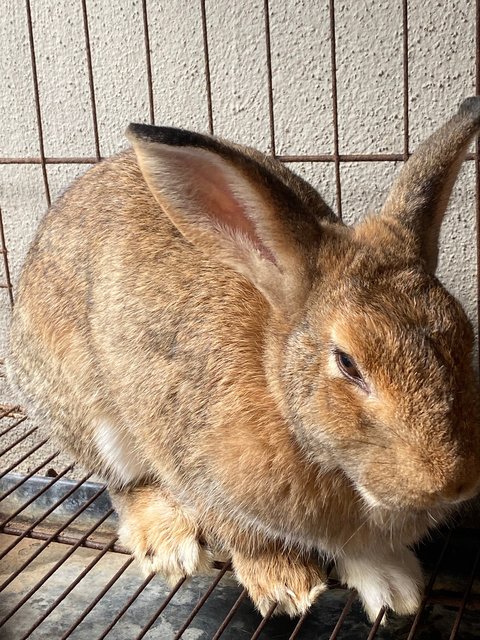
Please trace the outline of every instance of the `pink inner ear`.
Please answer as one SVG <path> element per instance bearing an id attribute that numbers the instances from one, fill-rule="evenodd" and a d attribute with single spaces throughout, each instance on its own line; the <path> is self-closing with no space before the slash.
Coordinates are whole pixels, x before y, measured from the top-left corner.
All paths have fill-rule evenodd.
<path id="1" fill-rule="evenodd" d="M 201 164 L 196 157 L 194 162 L 189 162 L 190 166 L 195 196 L 200 200 L 199 204 L 209 219 L 219 227 L 223 226 L 232 231 L 232 236 L 244 236 L 258 250 L 262 257 L 271 262 L 277 264 L 275 257 L 271 250 L 267 247 L 258 234 L 255 224 L 249 215 L 247 209 L 250 204 L 243 203 L 233 192 L 221 168 L 201 158 Z M 245 183 L 246 188 L 248 188 L 247 178 L 241 178 Z M 265 207 L 269 206 L 265 202 Z"/>

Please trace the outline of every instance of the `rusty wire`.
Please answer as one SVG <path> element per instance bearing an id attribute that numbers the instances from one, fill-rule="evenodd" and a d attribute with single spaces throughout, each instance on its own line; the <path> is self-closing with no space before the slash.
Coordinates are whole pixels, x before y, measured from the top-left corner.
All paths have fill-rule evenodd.
<path id="1" fill-rule="evenodd" d="M 106 490 L 102 486 L 53 532 L 45 531 L 42 526 L 48 516 L 58 508 L 90 478 L 86 474 L 32 522 L 26 525 L 18 520 L 27 509 L 72 471 L 73 464 L 63 469 L 39 491 L 10 513 L 5 514 L 0 524 L 0 532 L 13 539 L 0 554 L 1 561 L 24 539 L 41 540 L 42 544 L 0 584 L 0 591 L 22 576 L 22 572 L 53 542 L 69 547 L 51 569 L 34 585 L 0 621 L 0 626 L 19 612 L 50 577 L 81 547 L 98 551 L 77 577 L 47 607 L 22 636 L 22 640 L 28 638 L 106 555 L 127 553 L 114 536 L 106 541 L 91 537 L 114 510 L 106 510 L 81 536 L 65 531 Z M 409 67 L 408 0 L 402 0 L 403 58 L 403 151 L 396 153 L 345 154 L 340 153 L 336 53 L 335 0 L 329 0 L 330 42 L 332 93 L 333 148 L 331 153 L 276 155 L 275 122 L 275 107 L 272 64 L 269 1 L 264 0 L 266 71 L 271 153 L 281 161 L 289 163 L 311 162 L 316 163 L 334 163 L 337 209 L 342 214 L 341 164 L 356 162 L 394 162 L 407 160 L 410 154 L 409 135 Z M 46 203 L 50 204 L 48 165 L 71 164 L 92 164 L 102 159 L 97 114 L 95 84 L 89 28 L 87 0 L 81 0 L 85 49 L 92 121 L 94 155 L 62 157 L 45 155 L 44 135 L 40 86 L 37 71 L 34 28 L 30 0 L 25 0 L 25 7 L 39 150 L 38 156 L 18 157 L 0 157 L 0 165 L 41 165 Z M 412 621 L 407 640 L 413 640 L 421 626 L 430 603 L 446 604 L 457 609 L 450 636 L 451 640 L 458 636 L 464 612 L 470 607 L 480 607 L 478 596 L 471 596 L 472 585 L 478 573 L 480 550 L 472 561 L 471 573 L 462 593 L 444 595 L 435 593 L 434 586 L 451 541 L 451 534 L 446 537 L 423 597 L 420 609 Z M 206 101 L 209 133 L 214 133 L 214 116 L 208 35 L 208 20 L 205 0 L 200 1 L 205 77 Z M 132 563 L 132 558 L 126 558 L 122 565 L 63 633 L 62 638 L 68 638 L 94 609 Z M 148 0 L 142 0 L 142 9 L 149 118 L 151 124 L 155 121 L 154 98 L 148 16 Z M 175 638 L 179 639 L 188 628 L 207 601 L 215 596 L 215 590 L 229 570 L 229 564 L 217 564 L 218 570 L 210 585 L 201 595 L 189 615 L 177 630 Z M 103 640 L 122 620 L 152 582 L 154 576 L 150 575 L 132 592 L 101 633 L 98 640 Z M 4 282 L 0 282 L 0 289 L 6 292 L 10 307 L 15 302 L 3 215 L 0 207 L 0 252 L 3 257 Z M 466 158 L 475 163 L 479 313 L 480 318 L 480 146 L 477 139 L 475 151 Z M 152 613 L 137 636 L 137 640 L 141 640 L 157 622 L 185 583 L 185 579 L 181 579 Z M 247 599 L 245 588 L 237 595 L 213 636 L 213 640 L 221 638 Z M 58 456 L 58 450 L 48 456 L 0 495 L 0 503 L 22 487 L 37 473 Z M 350 591 L 330 635 L 330 640 L 336 640 L 351 611 L 356 595 Z M 480 0 L 476 0 L 476 92 L 480 95 Z M 15 459 L 14 463 L 2 469 L 1 479 L 46 444 L 46 438 Z M 38 428 L 32 427 L 4 446 L 0 455 L 14 451 L 17 446 L 31 438 Z M 262 636 L 275 610 L 274 604 L 265 617 L 259 618 L 257 627 L 250 637 L 254 640 Z M 300 638 L 308 618 L 306 613 L 298 621 L 289 636 L 289 640 Z M 25 422 L 25 415 L 0 430 L 0 437 L 9 434 Z M 382 611 L 370 629 L 368 639 L 376 637 L 385 612 Z M 0 412 L 0 420 L 9 420 L 18 407 Z"/>
<path id="2" fill-rule="evenodd" d="M 42 544 L 27 556 L 19 566 L 13 567 L 11 573 L 0 586 L 0 593 L 16 580 L 21 579 L 24 572 L 53 542 L 66 545 L 66 551 L 61 553 L 52 566 L 18 600 L 0 621 L 0 628 L 23 609 L 32 598 L 80 547 L 98 550 L 85 566 L 82 571 L 49 602 L 37 619 L 31 621 L 28 630 L 22 633 L 21 640 L 27 640 L 40 626 L 109 553 L 125 554 L 126 550 L 118 544 L 116 536 L 111 536 L 106 540 L 95 539 L 94 535 L 114 511 L 110 508 L 96 516 L 94 522 L 80 534 L 64 533 L 107 489 L 101 485 L 52 531 L 45 531 L 45 522 L 48 516 L 62 505 L 89 479 L 89 475 L 85 475 L 71 486 L 59 499 L 44 507 L 40 516 L 30 523 L 17 522 L 18 517 L 32 504 L 71 470 L 71 466 L 65 468 L 10 514 L 6 514 L 0 525 L 0 532 L 12 537 L 12 541 L 0 555 L 1 561 L 25 538 L 43 540 Z M 480 549 L 476 553 L 463 591 L 456 593 L 435 593 L 434 586 L 451 543 L 452 532 L 445 537 L 435 566 L 431 574 L 420 609 L 412 621 L 408 640 L 413 640 L 427 613 L 427 606 L 435 603 L 456 608 L 456 615 L 451 630 L 450 639 L 457 638 L 465 611 L 472 608 L 480 610 L 480 596 L 470 594 L 477 574 L 480 561 Z M 90 603 L 79 612 L 71 615 L 68 628 L 61 635 L 62 640 L 68 638 L 95 609 L 105 595 L 125 573 L 134 560 L 126 555 L 125 560 L 110 578 L 91 599 Z M 230 570 L 229 563 L 217 563 L 218 570 L 184 621 L 180 623 L 174 639 L 179 640 L 190 626 L 206 603 L 215 596 L 215 589 Z M 105 638 L 124 617 L 155 577 L 151 574 L 133 591 L 117 612 L 112 612 L 112 620 L 99 635 L 98 640 Z M 136 639 L 141 640 L 156 623 L 186 582 L 183 578 L 166 596 L 144 624 Z M 212 636 L 213 640 L 221 638 L 238 613 L 241 606 L 248 599 L 245 589 L 238 595 L 233 593 L 231 605 Z M 351 610 L 356 594 L 351 591 L 347 596 L 342 609 L 330 634 L 330 640 L 338 638 Z M 258 619 L 257 626 L 250 637 L 254 640 L 263 636 L 276 609 L 273 604 L 266 616 Z M 305 637 L 302 632 L 310 617 L 306 613 L 298 621 L 288 636 L 289 640 Z M 382 610 L 369 631 L 368 638 L 376 638 L 385 612 Z M 1 495 L 0 502 L 27 481 L 30 473 Z M 35 470 L 49 463 L 59 452 L 55 452 L 45 458 Z M 14 409 L 2 412 L 3 420 L 10 420 Z M 333 578 L 329 578 L 330 588 L 338 589 L 341 585 Z M 22 428 L 24 419 L 14 419 L 14 428 Z M 31 455 L 37 448 L 36 444 L 27 454 Z M 32 436 L 35 432 L 31 428 L 26 431 Z"/>

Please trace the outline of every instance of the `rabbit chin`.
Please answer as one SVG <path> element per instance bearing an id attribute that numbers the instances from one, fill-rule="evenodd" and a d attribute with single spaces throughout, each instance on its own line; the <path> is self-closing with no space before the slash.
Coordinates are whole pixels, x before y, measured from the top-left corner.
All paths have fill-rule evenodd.
<path id="1" fill-rule="evenodd" d="M 447 501 L 428 499 L 409 500 L 404 497 L 397 497 L 396 500 L 393 496 L 388 500 L 382 500 L 376 497 L 371 491 L 360 484 L 353 482 L 355 489 L 360 495 L 370 513 L 376 512 L 379 514 L 389 512 L 392 514 L 411 513 L 424 514 L 434 514 L 440 521 L 456 510 L 459 504 L 465 501 L 468 498 L 464 498 L 454 501 Z"/>
<path id="2" fill-rule="evenodd" d="M 389 508 L 375 497 L 371 492 L 361 485 L 357 483 L 354 483 L 355 489 L 361 496 L 366 504 L 370 508 Z"/>
<path id="3" fill-rule="evenodd" d="M 426 508 L 436 506 L 432 504 L 428 505 L 407 503 L 400 499 L 394 500 L 382 500 L 378 498 L 368 489 L 364 486 L 354 481 L 354 486 L 356 490 L 360 495 L 369 511 L 373 510 L 393 512 L 412 511 L 425 511 Z"/>

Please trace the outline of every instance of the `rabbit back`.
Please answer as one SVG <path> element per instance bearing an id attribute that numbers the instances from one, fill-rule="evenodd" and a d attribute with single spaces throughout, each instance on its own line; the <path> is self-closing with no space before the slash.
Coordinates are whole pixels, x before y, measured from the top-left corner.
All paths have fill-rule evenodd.
<path id="1" fill-rule="evenodd" d="M 100 163 L 79 179 L 49 211 L 30 250 L 19 284 L 11 334 L 10 377 L 30 409 L 81 463 L 113 482 L 128 483 L 153 472 L 151 460 L 155 457 L 156 469 L 188 464 L 186 451 L 189 432 L 206 426 L 209 406 L 219 394 L 219 379 L 226 385 L 238 376 L 239 358 L 242 370 L 258 371 L 258 347 L 266 308 L 261 296 L 244 278 L 225 266 L 208 259 L 176 229 L 153 198 L 142 177 L 132 151 Z M 165 459 L 169 441 L 177 442 L 175 459 Z"/>

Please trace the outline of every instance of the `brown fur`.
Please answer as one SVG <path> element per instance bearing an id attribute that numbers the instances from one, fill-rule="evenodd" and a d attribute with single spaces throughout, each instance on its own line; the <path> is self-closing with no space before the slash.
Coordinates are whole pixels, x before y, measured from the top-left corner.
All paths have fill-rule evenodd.
<path id="1" fill-rule="evenodd" d="M 30 251 L 19 285 L 11 336 L 10 375 L 30 406 L 81 464 L 105 477 L 116 497 L 123 538 L 141 561 L 171 578 L 205 569 L 211 560 L 203 545 L 231 554 L 235 572 L 263 613 L 278 599 L 279 609 L 293 615 L 303 612 L 324 588 L 324 576 L 311 559 L 316 552 L 335 559 L 341 577 L 360 592 L 370 618 L 384 605 L 407 614 L 419 603 L 420 571 L 407 547 L 450 512 L 452 504 L 476 493 L 480 477 L 479 389 L 471 367 L 472 330 L 461 308 L 432 275 L 439 224 L 463 154 L 479 122 L 478 98 L 428 140 L 405 166 L 381 216 L 369 218 L 355 228 L 343 227 L 311 187 L 278 163 L 254 151 L 198 134 L 134 125 L 129 134 L 135 148 L 93 167 L 49 210 Z M 333 345 L 352 355 L 365 377 L 368 393 L 343 377 L 334 362 Z M 106 464 L 105 451 L 119 456 L 118 466 Z"/>

